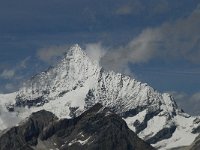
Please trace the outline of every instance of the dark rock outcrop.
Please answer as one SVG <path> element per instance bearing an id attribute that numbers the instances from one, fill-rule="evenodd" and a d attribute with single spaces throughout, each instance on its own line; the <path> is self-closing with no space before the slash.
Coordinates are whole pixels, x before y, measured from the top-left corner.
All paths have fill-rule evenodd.
<path id="1" fill-rule="evenodd" d="M 152 137 L 151 138 L 146 140 L 146 142 L 155 144 L 158 140 L 162 140 L 170 138 L 172 136 L 176 129 L 176 128 L 175 124 L 174 126 L 170 126 L 169 128 L 164 128 L 157 133 Z"/>
<path id="2" fill-rule="evenodd" d="M 0 137 L 0 149 L 3 150 L 11 150 L 22 149 L 26 150 L 27 149 L 31 149 L 31 146 L 35 146 L 38 144 L 38 140 L 37 140 L 39 135 L 43 130 L 46 126 L 52 123 L 56 120 L 57 120 L 57 117 L 50 112 L 43 110 L 41 110 L 31 115 L 30 118 L 20 125 L 12 128 L 7 131 L 4 131 Z"/>
<path id="3" fill-rule="evenodd" d="M 200 150 L 200 134 L 191 145 L 192 146 L 189 146 L 187 150 Z"/>
<path id="4" fill-rule="evenodd" d="M 43 110 L 32 114 L 30 118 L 25 122 L 23 124 L 4 132 L 0 137 L 0 150 L 6 150 L 17 149 L 21 150 L 38 149 L 36 150 L 45 149 L 55 149 L 66 150 L 64 149 L 73 150 L 114 150 L 153 150 L 154 148 L 147 143 L 142 140 L 132 131 L 128 127 L 125 122 L 122 118 L 100 104 L 97 104 L 79 116 L 75 118 L 71 119 L 65 119 L 59 120 L 51 113 Z"/>

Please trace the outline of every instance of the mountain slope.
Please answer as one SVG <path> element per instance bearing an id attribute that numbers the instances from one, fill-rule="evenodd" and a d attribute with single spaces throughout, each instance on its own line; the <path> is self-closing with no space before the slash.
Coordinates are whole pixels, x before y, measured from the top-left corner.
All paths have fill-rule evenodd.
<path id="1" fill-rule="evenodd" d="M 50 111 L 60 118 L 68 117 L 69 118 L 77 116 L 82 112 L 88 109 L 98 102 L 111 109 L 116 113 L 123 117 L 130 129 L 137 133 L 139 137 L 152 144 L 156 147 L 162 149 L 170 148 L 180 146 L 186 146 L 192 143 L 199 132 L 198 127 L 199 129 L 200 123 L 197 117 L 192 117 L 180 111 L 172 97 L 166 93 L 160 93 L 145 83 L 142 83 L 136 80 L 118 73 L 104 71 L 94 60 L 90 59 L 84 51 L 77 45 L 75 45 L 65 54 L 63 59 L 54 67 L 33 77 L 28 81 L 24 85 L 17 93 L 14 111 L 20 119 L 26 118 L 28 116 L 33 112 L 43 109 Z"/>
<path id="2" fill-rule="evenodd" d="M 3 150 L 23 149 L 32 149 L 31 146 L 33 146 L 37 144 L 37 139 L 39 135 L 46 126 L 58 119 L 56 116 L 49 112 L 42 110 L 32 114 L 29 119 L 25 121 L 20 125 L 16 127 L 13 127 L 7 131 L 4 131 L 0 137 L 0 149 Z"/>
<path id="3" fill-rule="evenodd" d="M 200 148 L 200 134 L 195 140 L 186 150 L 199 150 Z"/>
<path id="4" fill-rule="evenodd" d="M 73 119 L 63 119 L 58 121 L 56 117 L 51 113 L 43 110 L 32 114 L 29 119 L 22 124 L 17 127 L 14 127 L 4 133 L 0 138 L 0 150 L 26 149 L 61 149 L 65 149 L 74 150 L 79 149 L 86 150 L 92 150 L 96 149 L 103 150 L 113 150 L 111 149 L 120 150 L 154 150 L 154 148 L 137 137 L 137 135 L 131 131 L 123 120 L 117 115 L 113 113 L 107 108 L 103 107 L 101 104 L 97 104 L 91 108 L 78 117 Z"/>

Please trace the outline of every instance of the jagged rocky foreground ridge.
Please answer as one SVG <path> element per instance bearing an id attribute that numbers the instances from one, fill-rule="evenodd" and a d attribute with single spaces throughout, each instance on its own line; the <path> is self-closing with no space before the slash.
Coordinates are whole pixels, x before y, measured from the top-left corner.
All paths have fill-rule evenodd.
<path id="1" fill-rule="evenodd" d="M 54 67 L 50 68 L 46 71 L 36 75 L 26 82 L 24 84 L 22 88 L 17 92 L 5 95 L 0 95 L 0 108 L 1 112 L 0 119 L 0 124 L 1 130 L 8 128 L 11 124 L 15 124 L 27 117 L 32 113 L 43 109 L 50 111 L 60 118 L 73 118 L 91 107 L 97 103 L 101 103 L 102 105 L 111 109 L 125 120 L 131 130 L 135 132 L 138 136 L 159 149 L 166 149 L 190 145 L 198 135 L 200 131 L 200 118 L 190 116 L 179 109 L 176 104 L 172 96 L 166 93 L 160 93 L 146 84 L 119 73 L 105 71 L 95 60 L 90 59 L 84 51 L 77 45 L 75 45 L 65 54 L 63 59 Z M 11 118 L 9 120 L 7 116 Z M 18 119 L 16 120 L 16 115 Z"/>
<path id="2" fill-rule="evenodd" d="M 124 120 L 116 114 L 112 113 L 109 109 L 104 107 L 100 104 L 95 104 L 94 106 L 79 116 L 75 118 L 71 119 L 63 119 L 59 120 L 55 115 L 50 112 L 43 110 L 33 113 L 30 118 L 20 125 L 12 128 L 5 132 L 0 138 L 0 150 L 12 150 L 17 149 L 22 150 L 43 150 L 47 149 L 72 150 L 122 150 L 154 150 L 154 148 L 149 144 L 140 139 L 134 132 L 130 130 Z"/>

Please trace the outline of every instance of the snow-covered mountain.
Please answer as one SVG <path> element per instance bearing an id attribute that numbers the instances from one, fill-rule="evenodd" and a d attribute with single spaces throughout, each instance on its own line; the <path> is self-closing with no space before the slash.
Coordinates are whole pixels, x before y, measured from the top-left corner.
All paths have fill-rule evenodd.
<path id="1" fill-rule="evenodd" d="M 26 82 L 24 84 L 22 88 L 16 93 L 6 95 L 0 95 L 0 120 L 0 130 L 6 129 L 8 126 L 5 122 L 5 115 L 3 118 L 2 114 L 6 113 L 7 117 L 9 113 L 13 114 L 10 116 L 17 116 L 17 120 L 13 124 L 22 120 L 34 112 L 44 109 L 52 112 L 57 116 L 61 118 L 78 116 L 82 112 L 93 106 L 95 103 L 99 102 L 105 106 L 110 108 L 118 114 L 122 116 L 127 123 L 130 129 L 137 133 L 139 137 L 150 143 L 157 148 L 164 149 L 175 147 L 190 145 L 200 132 L 200 117 L 192 117 L 186 114 L 179 109 L 171 95 L 164 93 L 160 93 L 146 84 L 119 73 L 105 71 L 96 61 L 89 58 L 85 52 L 76 44 L 65 54 L 63 59 L 54 67 L 50 68 L 46 71 L 36 75 Z M 10 99 L 9 102 L 4 99 Z M 6 120 L 10 120 L 8 116 Z M 12 112 L 8 112 L 9 109 Z"/>

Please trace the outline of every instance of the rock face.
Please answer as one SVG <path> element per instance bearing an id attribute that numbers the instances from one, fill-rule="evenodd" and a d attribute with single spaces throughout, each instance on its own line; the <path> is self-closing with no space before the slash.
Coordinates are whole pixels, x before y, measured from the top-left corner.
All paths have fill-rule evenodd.
<path id="1" fill-rule="evenodd" d="M 37 138 L 46 126 L 52 123 L 59 118 L 57 118 L 57 117 L 50 112 L 44 111 L 46 110 L 42 110 L 32 114 L 28 120 L 27 120 L 22 124 L 16 127 L 13 127 L 7 131 L 4 131 L 0 137 L 0 149 L 3 150 L 25 149 L 33 149 L 30 147 L 38 144 Z"/>
<path id="2" fill-rule="evenodd" d="M 191 144 L 199 133 L 200 123 L 197 117 L 192 117 L 180 110 L 177 106 L 172 96 L 166 93 L 160 93 L 145 83 L 140 82 L 127 76 L 111 71 L 106 71 L 93 60 L 89 58 L 85 52 L 77 45 L 75 45 L 66 53 L 61 61 L 54 67 L 50 68 L 46 71 L 36 75 L 26 82 L 17 93 L 12 114 L 17 113 L 18 118 L 22 119 L 28 116 L 33 112 L 43 109 L 50 111 L 60 118 L 66 117 L 71 118 L 77 116 L 97 103 L 101 103 L 103 106 L 108 107 L 123 118 L 126 122 L 131 130 L 137 133 L 139 137 L 150 143 L 157 148 L 163 149 L 181 146 L 187 146 Z M 6 128 L 3 119 L 0 114 L 0 124 Z M 13 106 L 12 102 L 9 106 Z M 20 111 L 22 107 L 24 111 Z"/>
<path id="3" fill-rule="evenodd" d="M 200 148 L 200 135 L 199 135 L 192 144 L 192 145 L 187 148 L 187 150 L 199 150 Z"/>
<path id="4" fill-rule="evenodd" d="M 95 149 L 104 150 L 145 150 L 153 150 L 154 148 L 145 142 L 138 138 L 136 134 L 129 129 L 124 120 L 123 120 L 117 115 L 113 113 L 107 108 L 103 107 L 101 104 L 97 104 L 79 116 L 73 119 L 63 119 L 58 121 L 56 117 L 51 113 L 43 110 L 32 114 L 29 119 L 22 124 L 16 127 L 14 127 L 3 133 L 0 137 L 0 149 L 3 150 L 23 149 L 27 150 L 38 149 L 61 149 L 76 150 L 80 149 L 84 150 L 97 150 Z"/>

